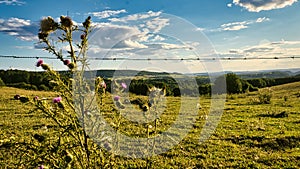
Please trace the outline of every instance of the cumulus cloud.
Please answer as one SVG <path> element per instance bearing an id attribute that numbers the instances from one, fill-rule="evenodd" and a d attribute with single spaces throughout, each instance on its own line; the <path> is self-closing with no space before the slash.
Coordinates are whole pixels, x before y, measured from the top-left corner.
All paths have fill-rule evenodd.
<path id="1" fill-rule="evenodd" d="M 10 5 L 18 5 L 18 6 L 26 4 L 25 3 L 25 2 L 17 0 L 0 0 L 0 6 L 1 4 Z"/>
<path id="2" fill-rule="evenodd" d="M 233 0 L 233 3 L 236 5 L 243 7 L 249 11 L 252 12 L 259 12 L 265 10 L 270 10 L 283 8 L 291 5 L 298 1 L 296 0 Z"/>
<path id="3" fill-rule="evenodd" d="M 117 18 L 110 18 L 109 20 L 113 22 L 124 22 L 135 21 L 145 19 L 147 19 L 151 17 L 156 17 L 160 15 L 161 15 L 162 12 L 156 12 L 150 11 L 146 13 L 144 13 L 134 14 L 126 16 L 127 17 Z"/>
<path id="4" fill-rule="evenodd" d="M 221 26 L 221 30 L 226 31 L 235 31 L 248 28 L 248 26 L 252 24 L 266 22 L 266 21 L 270 21 L 270 19 L 266 17 L 261 17 L 263 18 L 257 18 L 256 20 L 252 20 L 239 22 L 234 22 L 223 24 Z"/>
<path id="5" fill-rule="evenodd" d="M 129 39 L 128 40 L 124 40 L 120 41 L 117 45 L 114 46 L 114 48 L 121 48 L 134 49 L 138 49 L 147 48 L 149 47 L 145 45 L 137 41 L 136 41 Z"/>
<path id="6" fill-rule="evenodd" d="M 220 56 L 225 57 L 239 58 L 240 57 L 249 57 L 247 58 L 255 57 L 259 58 L 260 57 L 266 58 L 267 57 L 273 58 L 276 57 L 280 58 L 281 57 L 286 57 L 299 56 L 300 50 L 300 41 L 290 41 L 280 40 L 282 41 L 277 41 L 265 43 L 248 47 L 246 47 L 242 49 L 230 49 L 228 52 L 220 53 Z"/>
<path id="7" fill-rule="evenodd" d="M 29 20 L 27 20 L 19 18 L 10 18 L 6 20 L 2 19 L 0 19 L 0 33 L 2 33 L 17 37 L 17 38 L 22 40 L 25 41 L 30 41 L 37 40 L 38 26 L 38 24 L 37 23 L 33 23 Z"/>
<path id="8" fill-rule="evenodd" d="M 95 27 L 94 28 L 94 32 L 91 36 L 90 43 L 97 46 L 101 48 L 112 48 L 116 45 L 120 43 L 122 42 L 120 41 L 127 40 L 133 38 L 137 35 L 141 35 L 141 31 L 136 27 L 133 27 L 124 25 L 120 25 L 109 23 L 97 23 Z"/>
<path id="9" fill-rule="evenodd" d="M 126 10 L 124 9 L 120 9 L 122 10 L 107 10 L 99 12 L 91 12 L 87 14 L 93 15 L 93 16 L 98 18 L 100 19 L 109 18 L 117 15 L 122 13 L 126 13 Z"/>
<path id="10" fill-rule="evenodd" d="M 154 12 L 150 11 L 146 13 L 134 14 L 119 18 L 113 18 L 107 19 L 112 22 L 100 23 L 99 22 L 94 24 L 94 32 L 91 39 L 93 47 L 93 52 L 101 51 L 100 49 L 104 49 L 103 51 L 112 50 L 116 50 L 120 51 L 122 49 L 126 50 L 143 49 L 152 48 L 152 45 L 149 46 L 149 42 L 162 42 L 166 39 L 158 34 L 161 29 L 170 24 L 169 23 L 169 19 L 161 16 L 161 12 Z M 162 49 L 161 45 L 159 49 Z"/>

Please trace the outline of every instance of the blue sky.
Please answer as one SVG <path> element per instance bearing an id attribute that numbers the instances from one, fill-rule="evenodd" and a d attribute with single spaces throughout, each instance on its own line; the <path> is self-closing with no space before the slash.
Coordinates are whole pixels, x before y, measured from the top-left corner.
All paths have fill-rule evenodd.
<path id="1" fill-rule="evenodd" d="M 300 35 L 298 31 L 300 26 L 300 4 L 295 0 L 193 0 L 186 1 L 178 0 L 154 0 L 150 1 L 142 0 L 75 0 L 71 1 L 63 0 L 42 1 L 34 0 L 29 1 L 21 0 L 0 0 L 0 55 L 33 56 L 52 56 L 39 48 L 37 37 L 39 22 L 43 17 L 50 16 L 56 19 L 63 15 L 68 15 L 79 25 L 87 16 L 91 16 L 94 23 L 94 33 L 91 39 L 91 50 L 89 54 L 91 58 L 108 57 L 139 58 L 184 58 L 184 59 L 201 57 L 242 58 L 266 58 L 300 56 Z M 246 60 L 236 60 L 211 61 L 163 61 L 102 61 L 90 60 L 91 69 L 109 69 L 117 68 L 142 69 L 163 71 L 192 72 L 227 70 L 235 71 L 248 70 L 281 69 L 299 68 L 300 59 L 268 59 Z M 36 59 L 9 59 L 0 57 L 0 69 L 10 69 L 40 70 L 35 66 Z M 56 69 L 64 69 L 65 67 L 55 60 L 44 60 Z"/>

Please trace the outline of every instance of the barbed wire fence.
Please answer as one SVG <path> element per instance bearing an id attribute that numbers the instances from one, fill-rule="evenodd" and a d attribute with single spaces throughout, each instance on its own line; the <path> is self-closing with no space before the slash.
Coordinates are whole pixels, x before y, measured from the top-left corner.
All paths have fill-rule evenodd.
<path id="1" fill-rule="evenodd" d="M 141 58 L 113 57 L 97 57 L 99 58 L 93 57 L 88 58 L 91 60 L 101 60 L 106 61 L 104 60 L 111 61 L 121 61 L 125 60 L 136 61 L 180 61 L 198 61 L 196 60 L 203 61 L 223 60 L 229 60 L 227 61 L 234 60 L 269 60 L 288 59 L 298 59 L 300 58 L 300 54 L 299 56 L 294 56 L 268 57 L 207 57 L 187 58 Z M 0 55 L 0 58 L 22 59 L 57 59 L 56 57 L 38 56 L 34 56 L 6 55 Z"/>

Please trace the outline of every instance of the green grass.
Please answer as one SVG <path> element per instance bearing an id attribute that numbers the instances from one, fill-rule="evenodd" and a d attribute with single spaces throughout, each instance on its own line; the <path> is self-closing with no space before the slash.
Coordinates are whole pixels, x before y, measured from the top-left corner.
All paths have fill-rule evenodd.
<path id="1" fill-rule="evenodd" d="M 272 87 L 271 92 L 272 96 L 270 104 L 258 104 L 257 99 L 260 91 L 251 93 L 232 95 L 228 96 L 221 121 L 216 129 L 210 139 L 203 143 L 199 143 L 199 137 L 210 107 L 210 102 L 208 97 L 200 97 L 201 108 L 198 113 L 195 124 L 188 134 L 181 142 L 165 153 L 154 156 L 149 159 L 142 159 L 128 158 L 117 156 L 113 156 L 110 167 L 117 168 L 146 168 L 147 164 L 152 168 L 300 168 L 300 82 Z M 14 148 L 11 143 L 21 141 L 27 139 L 32 139 L 32 135 L 36 133 L 46 133 L 50 135 L 55 128 L 50 120 L 35 112 L 29 112 L 33 108 L 29 105 L 23 104 L 12 98 L 16 94 L 24 95 L 32 97 L 36 95 L 50 99 L 56 94 L 52 92 L 43 92 L 29 91 L 12 88 L 2 87 L 0 92 L 0 168 L 5 168 L 17 162 L 20 156 L 13 153 Z M 121 126 L 117 127 L 120 132 L 133 137 L 147 137 L 147 127 L 149 124 L 153 126 L 153 122 L 146 124 L 140 124 L 132 122 L 124 117 L 118 120 L 116 110 L 111 106 L 104 107 L 103 115 L 109 124 L 113 126 L 119 122 Z M 176 119 L 180 104 L 180 98 L 172 97 L 166 99 L 166 109 L 160 116 L 157 133 L 166 131 Z M 109 99 L 103 101 L 108 105 L 112 103 Z M 48 130 L 44 131 L 43 126 L 48 126 Z M 149 136 L 156 137 L 153 131 Z M 138 113 L 142 112 L 132 109 Z"/>

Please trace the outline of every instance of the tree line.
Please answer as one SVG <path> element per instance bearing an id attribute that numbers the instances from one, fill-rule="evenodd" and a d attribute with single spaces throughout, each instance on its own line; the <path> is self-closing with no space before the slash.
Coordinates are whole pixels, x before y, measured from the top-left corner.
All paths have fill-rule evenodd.
<path id="1" fill-rule="evenodd" d="M 269 87 L 282 84 L 300 81 L 300 75 L 290 77 L 280 78 L 267 78 L 243 79 L 239 76 L 233 73 L 227 73 L 226 75 L 218 77 L 212 82 L 209 77 L 203 76 L 199 76 L 195 77 L 196 83 L 188 80 L 183 77 L 181 80 L 180 76 L 175 79 L 173 77 L 166 74 L 162 75 L 161 74 L 156 77 L 152 74 L 148 77 L 145 75 L 135 79 L 130 79 L 125 76 L 123 82 L 127 83 L 129 87 L 129 92 L 139 95 L 148 95 L 148 89 L 154 86 L 161 88 L 166 87 L 166 96 L 176 96 L 187 95 L 191 96 L 204 95 L 210 95 L 212 91 L 212 86 L 218 89 L 217 85 L 223 85 L 226 80 L 226 92 L 230 94 L 241 93 L 256 91 L 260 88 Z M 32 72 L 20 70 L 0 70 L 0 86 L 7 86 L 26 89 L 31 90 L 41 90 L 48 91 L 53 90 L 54 86 L 51 81 L 46 72 Z M 106 91 L 111 92 L 111 78 L 104 78 L 107 85 Z M 61 76 L 67 78 L 72 76 L 66 72 L 60 72 Z M 225 92 L 216 90 L 215 92 L 220 94 Z"/>

